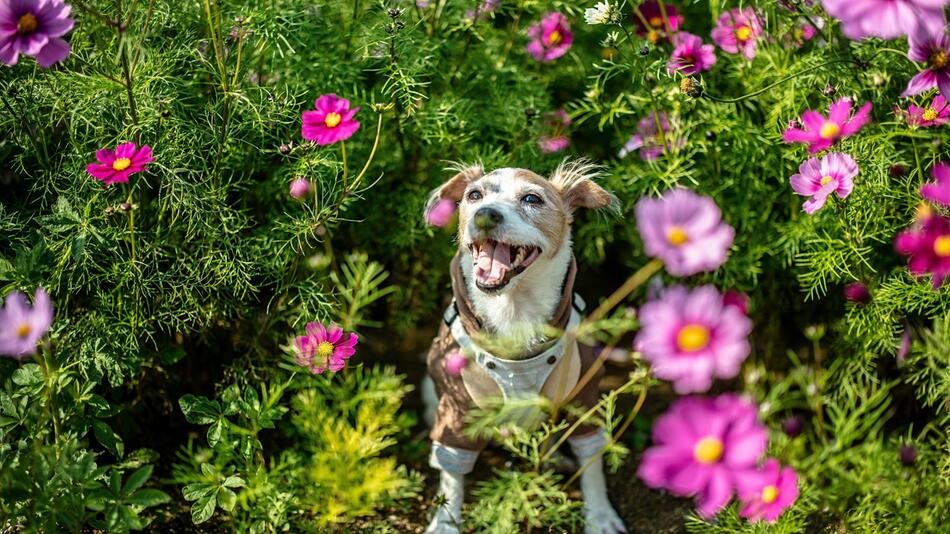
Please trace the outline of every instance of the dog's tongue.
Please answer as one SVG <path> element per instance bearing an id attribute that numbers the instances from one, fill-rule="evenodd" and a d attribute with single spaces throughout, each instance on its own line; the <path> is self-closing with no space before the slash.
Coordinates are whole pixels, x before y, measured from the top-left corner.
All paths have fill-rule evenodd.
<path id="1" fill-rule="evenodd" d="M 511 268 L 510 246 L 506 244 L 487 242 L 481 246 L 475 259 L 476 271 L 476 275 L 480 282 L 485 285 L 495 285 L 501 282 L 506 274 Z"/>

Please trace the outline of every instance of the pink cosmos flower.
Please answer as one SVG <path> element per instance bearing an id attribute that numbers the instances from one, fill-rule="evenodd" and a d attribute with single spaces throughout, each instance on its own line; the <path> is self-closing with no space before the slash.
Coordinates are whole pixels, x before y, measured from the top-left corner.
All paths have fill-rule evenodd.
<path id="1" fill-rule="evenodd" d="M 749 298 L 746 294 L 733 290 L 728 290 L 723 295 L 723 305 L 735 307 L 737 309 L 743 314 L 748 314 L 749 306 Z"/>
<path id="2" fill-rule="evenodd" d="M 714 378 L 730 379 L 736 376 L 751 349 L 747 338 L 752 329 L 752 322 L 739 308 L 725 304 L 723 295 L 713 286 L 707 285 L 691 290 L 679 285 L 665 291 L 659 299 L 646 303 L 640 311 L 641 327 L 633 345 L 652 366 L 654 374 L 659 378 L 669 380 L 678 394 L 706 392 L 712 385 Z"/>
<path id="3" fill-rule="evenodd" d="M 677 72 L 688 76 L 709 70 L 716 62 L 713 44 L 704 44 L 700 37 L 684 31 L 678 33 L 673 36 L 674 49 L 667 65 L 668 75 Z"/>
<path id="4" fill-rule="evenodd" d="M 323 94 L 315 102 L 315 110 L 302 112 L 302 138 L 315 142 L 319 145 L 327 145 L 348 139 L 360 128 L 360 123 L 353 118 L 360 108 L 358 107 L 350 108 L 350 103 L 347 99 L 341 98 L 334 94 Z"/>
<path id="5" fill-rule="evenodd" d="M 457 204 L 450 199 L 442 199 L 436 202 L 426 213 L 426 222 L 433 226 L 440 227 L 444 227 L 450 223 L 457 209 Z"/>
<path id="6" fill-rule="evenodd" d="M 554 153 L 562 150 L 568 147 L 570 143 L 570 139 L 567 134 L 567 128 L 571 123 L 571 118 L 564 109 L 559 109 L 555 111 L 547 113 L 543 116 L 545 125 L 550 131 L 539 138 L 538 145 L 542 152 L 547 153 Z"/>
<path id="7" fill-rule="evenodd" d="M 70 45 L 61 37 L 73 28 L 74 22 L 69 16 L 72 7 L 59 0 L 9 0 L 0 2 L 0 61 L 8 65 L 15 65 L 21 53 L 35 58 L 40 67 L 47 68 L 65 59 L 70 54 Z"/>
<path id="8" fill-rule="evenodd" d="M 916 62 L 928 64 L 926 68 L 911 79 L 901 96 L 910 96 L 918 94 L 936 87 L 944 98 L 950 98 L 950 37 L 942 31 L 938 34 L 910 35 L 909 42 L 908 58 Z"/>
<path id="9" fill-rule="evenodd" d="M 647 254 L 662 260 L 668 273 L 675 276 L 688 276 L 701 272 L 715 270 L 724 263 L 735 235 L 734 229 L 722 221 L 720 209 L 711 198 L 699 195 L 688 189 L 678 188 L 667 192 L 659 199 L 644 197 L 638 201 L 635 211 L 638 228 Z"/>
<path id="10" fill-rule="evenodd" d="M 639 154 L 642 160 L 649 161 L 657 159 L 668 151 L 677 150 L 685 145 L 685 139 L 679 135 L 675 128 L 672 128 L 665 112 L 654 112 L 640 120 L 637 125 L 637 133 L 631 137 L 619 152 L 618 157 L 623 158 L 635 150 L 639 150 Z"/>
<path id="11" fill-rule="evenodd" d="M 26 296 L 22 293 L 15 291 L 7 295 L 4 306 L 0 311 L 0 355 L 10 356 L 18 359 L 35 353 L 37 344 L 50 328 L 53 318 L 53 308 L 47 292 L 42 288 L 38 288 L 35 293 L 32 307 L 28 302 Z"/>
<path id="12" fill-rule="evenodd" d="M 147 144 L 138 149 L 135 143 L 125 143 L 117 146 L 114 150 L 104 149 L 98 150 L 95 155 L 99 163 L 92 163 L 87 165 L 87 172 L 96 179 L 102 181 L 106 185 L 128 182 L 130 174 L 146 170 L 146 165 L 154 160 L 151 149 Z"/>
<path id="13" fill-rule="evenodd" d="M 831 193 L 835 193 L 842 199 L 846 198 L 851 192 L 853 188 L 853 179 L 859 172 L 858 166 L 850 155 L 836 152 L 831 152 L 823 158 L 812 158 L 801 164 L 798 174 L 791 176 L 790 181 L 792 188 L 797 194 L 810 197 L 803 205 L 804 211 L 809 214 L 813 213 L 822 207 Z"/>
<path id="14" fill-rule="evenodd" d="M 817 34 L 817 30 L 807 19 L 803 19 L 787 34 L 783 37 L 783 41 L 787 44 L 800 48 L 808 41 L 812 40 Z"/>
<path id="15" fill-rule="evenodd" d="M 732 394 L 726 394 L 716 397 L 685 397 L 674 401 L 666 413 L 658 418 L 652 429 L 653 446 L 645 451 L 637 474 L 649 487 L 668 490 L 676 496 L 696 496 L 700 515 L 707 518 L 712 517 L 727 504 L 735 492 L 750 494 L 762 477 L 756 473 L 756 464 L 767 447 L 767 431 L 757 418 L 757 409 L 753 404 Z"/>
<path id="16" fill-rule="evenodd" d="M 950 122 L 950 108 L 947 101 L 943 96 L 938 94 L 934 98 L 930 104 L 926 106 L 909 105 L 906 112 L 895 106 L 895 111 L 898 116 L 903 116 L 908 125 L 919 127 L 926 127 L 942 125 Z"/>
<path id="17" fill-rule="evenodd" d="M 827 120 L 821 113 L 809 109 L 800 117 L 804 128 L 791 127 L 783 132 L 783 140 L 787 143 L 808 143 L 810 153 L 816 153 L 828 148 L 841 139 L 854 135 L 865 125 L 870 121 L 871 102 L 866 103 L 851 117 L 852 103 L 850 99 L 844 98 L 831 104 Z"/>
<path id="18" fill-rule="evenodd" d="M 740 515 L 754 522 L 765 520 L 770 523 L 777 520 L 779 516 L 797 500 L 799 493 L 797 482 L 797 473 L 790 467 L 782 468 L 777 459 L 769 458 L 759 472 L 760 482 L 739 496 L 743 503 Z"/>
<path id="19" fill-rule="evenodd" d="M 500 4 L 500 0 L 484 0 L 475 10 L 467 10 L 465 13 L 464 18 L 469 21 L 476 21 L 488 18 L 493 13 L 496 11 Z"/>
<path id="20" fill-rule="evenodd" d="M 915 226 L 899 234 L 895 241 L 895 247 L 898 252 L 909 257 L 908 268 L 912 274 L 919 277 L 931 273 L 933 288 L 938 289 L 950 274 L 950 220 L 938 215 L 928 215 Z"/>
<path id="21" fill-rule="evenodd" d="M 527 52 L 537 61 L 550 62 L 562 56 L 571 48 L 574 38 L 567 17 L 557 12 L 550 12 L 544 16 L 540 22 L 530 27 L 528 33 L 530 40 L 526 48 Z"/>
<path id="22" fill-rule="evenodd" d="M 311 183 L 303 177 L 294 179 L 290 184 L 289 189 L 289 194 L 296 199 L 300 199 L 309 195 L 312 189 Z"/>
<path id="23" fill-rule="evenodd" d="M 359 340 L 356 333 L 346 333 L 339 327 L 332 324 L 328 330 L 322 323 L 311 322 L 306 325 L 306 335 L 297 337 L 294 342 L 297 352 L 295 356 L 295 362 L 299 365 L 309 369 L 312 374 L 321 374 L 328 369 L 332 372 L 338 372 L 344 368 L 348 359 L 355 353 L 355 346 Z"/>
<path id="24" fill-rule="evenodd" d="M 711 35 L 715 43 L 726 52 L 734 54 L 742 53 L 748 59 L 754 59 L 756 48 L 756 39 L 762 32 L 761 24 L 755 11 L 750 8 L 734 8 L 722 14 L 718 19 L 716 28 L 712 30 Z"/>
<path id="25" fill-rule="evenodd" d="M 822 0 L 823 7 L 832 16 L 841 21 L 843 31 L 848 38 L 856 40 L 866 37 L 879 37 L 883 39 L 893 39 L 905 34 L 912 35 L 924 33 L 933 34 L 942 32 L 945 21 L 943 9 L 949 0 Z"/>
<path id="26" fill-rule="evenodd" d="M 679 14 L 675 6 L 665 3 L 662 10 L 659 3 L 653 0 L 640 3 L 634 12 L 633 20 L 637 27 L 636 34 L 645 38 L 654 44 L 658 43 L 662 37 L 676 33 L 686 18 Z M 664 9 L 666 18 L 664 22 Z M 667 30 L 667 23 L 670 25 Z"/>
<path id="27" fill-rule="evenodd" d="M 939 163 L 931 171 L 935 181 L 922 185 L 919 191 L 922 198 L 946 206 L 950 206 L 950 166 L 944 163 Z"/>

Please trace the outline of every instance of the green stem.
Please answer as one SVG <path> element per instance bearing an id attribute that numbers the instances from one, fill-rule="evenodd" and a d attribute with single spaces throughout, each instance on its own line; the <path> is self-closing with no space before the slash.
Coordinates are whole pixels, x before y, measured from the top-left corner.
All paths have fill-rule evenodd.
<path id="1" fill-rule="evenodd" d="M 341 147 L 343 167 L 343 175 L 342 179 L 344 191 L 347 189 L 348 171 L 348 161 L 346 149 L 345 140 L 340 142 Z"/>

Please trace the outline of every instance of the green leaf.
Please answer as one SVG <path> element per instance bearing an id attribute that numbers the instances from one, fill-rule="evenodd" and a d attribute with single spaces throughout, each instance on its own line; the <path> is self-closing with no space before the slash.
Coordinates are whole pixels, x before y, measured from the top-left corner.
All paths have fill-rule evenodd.
<path id="1" fill-rule="evenodd" d="M 234 488 L 245 487 L 245 481 L 241 478 L 237 476 L 228 476 L 223 483 L 223 487 Z"/>
<path id="2" fill-rule="evenodd" d="M 218 490 L 218 503 L 222 510 L 230 512 L 232 511 L 237 501 L 237 495 L 231 490 L 223 487 Z"/>
<path id="3" fill-rule="evenodd" d="M 207 434 L 207 438 L 209 446 L 214 447 L 220 441 L 223 430 L 228 421 L 222 418 L 214 422 L 209 428 Z"/>
<path id="4" fill-rule="evenodd" d="M 217 478 L 217 473 L 212 465 L 208 463 L 201 463 L 201 469 L 202 473 L 207 476 Z"/>
<path id="5" fill-rule="evenodd" d="M 215 487 L 214 485 L 205 483 L 194 483 L 185 486 L 182 491 L 183 498 L 188 501 L 195 501 L 205 496 L 214 491 Z"/>
<path id="6" fill-rule="evenodd" d="M 93 408 L 93 413 L 96 417 L 103 418 L 110 417 L 118 412 L 118 408 L 114 407 L 105 399 L 101 396 L 96 394 L 92 394 L 86 403 Z"/>
<path id="7" fill-rule="evenodd" d="M 181 347 L 170 346 L 162 349 L 158 354 L 159 358 L 163 364 L 168 365 L 175 364 L 186 356 L 186 352 Z"/>
<path id="8" fill-rule="evenodd" d="M 126 481 L 125 485 L 123 486 L 122 493 L 126 495 L 129 495 L 140 487 L 148 480 L 151 475 L 154 467 L 150 465 L 146 465 L 133 472 Z"/>
<path id="9" fill-rule="evenodd" d="M 117 435 L 108 424 L 101 420 L 97 419 L 93 419 L 93 430 L 97 441 L 115 455 L 119 457 L 123 456 L 124 452 L 124 444 L 120 436 Z"/>
<path id="10" fill-rule="evenodd" d="M 148 507 L 165 503 L 171 500 L 171 497 L 166 493 L 160 490 L 148 488 L 137 491 L 126 499 L 127 503 Z"/>
<path id="11" fill-rule="evenodd" d="M 216 495 L 214 492 L 199 499 L 191 508 L 193 523 L 198 524 L 208 520 L 213 515 L 216 505 Z"/>
<path id="12" fill-rule="evenodd" d="M 189 394 L 182 397 L 179 401 L 180 407 L 187 421 L 191 423 L 204 425 L 213 423 L 220 416 L 221 412 L 220 404 L 216 401 L 211 401 L 204 397 L 199 397 Z"/>
<path id="13" fill-rule="evenodd" d="M 43 383 L 44 381 L 44 377 L 39 364 L 29 363 L 15 370 L 12 376 L 12 379 L 15 384 L 22 386 L 31 386 Z"/>

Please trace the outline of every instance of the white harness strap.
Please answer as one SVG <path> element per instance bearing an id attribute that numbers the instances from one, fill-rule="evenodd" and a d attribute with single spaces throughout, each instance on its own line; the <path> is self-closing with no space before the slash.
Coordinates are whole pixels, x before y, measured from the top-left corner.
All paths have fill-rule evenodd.
<path id="1" fill-rule="evenodd" d="M 539 354 L 530 358 L 521 360 L 513 360 L 496 357 L 476 344 L 467 333 L 457 314 L 450 324 L 451 332 L 462 351 L 494 380 L 498 386 L 505 400 L 531 398 L 538 396 L 553 371 L 564 358 L 566 343 L 563 335 L 553 345 Z M 567 329 L 575 329 L 580 322 L 580 314 L 573 306 Z M 583 310 L 583 302 L 577 296 L 575 301 Z M 575 350 L 571 352 L 576 357 L 578 352 Z"/>

